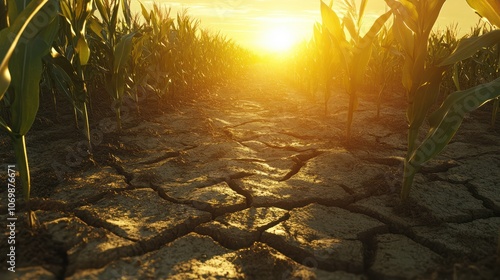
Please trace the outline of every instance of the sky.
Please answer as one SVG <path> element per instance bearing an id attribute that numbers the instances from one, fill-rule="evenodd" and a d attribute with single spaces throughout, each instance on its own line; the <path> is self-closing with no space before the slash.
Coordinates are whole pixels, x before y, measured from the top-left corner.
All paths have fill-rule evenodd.
<path id="1" fill-rule="evenodd" d="M 219 31 L 243 46 L 250 48 L 265 48 L 280 40 L 289 40 L 299 41 L 311 38 L 314 22 L 321 22 L 319 0 L 275 0 L 271 1 L 259 0 L 216 0 L 212 1 L 194 0 L 176 0 L 172 1 L 158 0 L 142 0 L 146 7 L 150 8 L 154 2 L 172 8 L 173 14 L 187 8 L 189 15 L 201 20 L 201 27 L 215 31 Z M 465 0 L 446 0 L 435 28 L 443 28 L 453 23 L 457 23 L 461 34 L 465 33 L 478 22 L 479 18 L 467 4 Z M 386 3 L 382 0 L 369 0 L 366 14 L 368 24 L 385 11 Z M 138 1 L 132 1 L 135 11 L 140 11 Z M 340 1 L 334 1 L 334 7 Z M 279 35 L 285 33 L 287 35 Z"/>

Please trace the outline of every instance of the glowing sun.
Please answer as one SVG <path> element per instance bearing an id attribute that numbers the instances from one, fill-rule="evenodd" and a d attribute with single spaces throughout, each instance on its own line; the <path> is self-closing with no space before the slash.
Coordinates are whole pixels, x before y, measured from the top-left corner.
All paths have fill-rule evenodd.
<path id="1" fill-rule="evenodd" d="M 261 45 L 264 49 L 277 52 L 281 52 L 289 50 L 298 40 L 296 34 L 289 28 L 285 26 L 278 26 L 265 31 L 261 43 Z"/>

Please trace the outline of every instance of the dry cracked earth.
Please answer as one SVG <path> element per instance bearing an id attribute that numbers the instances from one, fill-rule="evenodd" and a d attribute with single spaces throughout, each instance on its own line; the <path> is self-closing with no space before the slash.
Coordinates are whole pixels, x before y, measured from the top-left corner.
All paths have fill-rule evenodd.
<path id="1" fill-rule="evenodd" d="M 30 231 L 20 223 L 17 228 L 18 247 L 16 273 L 6 273 L 6 239 L 1 240 L 2 279 L 500 279 L 496 252 L 500 227 L 500 132 L 488 126 L 489 109 L 469 115 L 453 141 L 440 156 L 426 165 L 417 177 L 409 200 L 403 204 L 398 199 L 402 175 L 402 158 L 405 153 L 405 121 L 402 103 L 389 101 L 400 97 L 389 95 L 379 118 L 375 116 L 374 102 L 362 97 L 354 122 L 354 133 L 350 141 L 344 140 L 347 97 L 342 92 L 335 95 L 330 103 L 329 114 L 325 116 L 320 102 L 312 102 L 284 84 L 269 69 L 250 72 L 235 82 L 221 88 L 208 100 L 200 100 L 153 117 L 125 122 L 123 132 L 116 133 L 97 125 L 102 133 L 94 148 L 96 160 L 92 163 L 82 161 L 78 154 L 79 135 L 74 137 L 59 125 L 33 131 L 28 140 L 33 176 L 33 206 L 40 224 L 38 230 Z M 6 221 L 6 191 L 0 193 L 2 221 Z M 6 158 L 12 157 L 9 144 L 4 138 L 0 152 Z"/>

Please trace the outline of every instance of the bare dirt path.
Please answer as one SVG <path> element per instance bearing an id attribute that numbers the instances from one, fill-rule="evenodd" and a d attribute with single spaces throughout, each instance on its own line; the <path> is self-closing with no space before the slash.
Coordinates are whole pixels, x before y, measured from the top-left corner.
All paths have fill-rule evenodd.
<path id="1" fill-rule="evenodd" d="M 34 179 L 35 196 L 33 203 L 41 225 L 38 231 L 31 233 L 20 226 L 18 261 L 15 274 L 4 274 L 15 279 L 399 279 L 492 279 L 500 275 L 494 270 L 500 223 L 500 134 L 488 128 L 487 111 L 478 112 L 467 119 L 462 130 L 440 157 L 427 165 L 418 176 L 409 202 L 401 206 L 398 197 L 405 144 L 404 108 L 395 100 L 384 107 L 380 118 L 375 118 L 375 104 L 367 98 L 363 98 L 355 118 L 353 138 L 347 142 L 344 138 L 347 98 L 342 92 L 333 96 L 326 117 L 320 103 L 312 102 L 282 82 L 276 69 L 259 65 L 236 81 L 214 92 L 211 98 L 199 100 L 158 116 L 127 122 L 122 133 L 111 132 L 104 124 L 112 123 L 112 119 L 99 121 L 94 164 L 86 163 L 78 154 L 79 138 L 63 137 L 47 146 L 47 139 L 64 133 L 60 127 L 34 132 L 29 141 Z M 1 219 L 6 220 L 6 192 L 0 192 Z M 7 158 L 11 157 L 5 140 L 0 151 Z M 0 249 L 5 259 L 6 240 L 2 240 Z M 63 182 L 56 179 L 63 172 Z"/>

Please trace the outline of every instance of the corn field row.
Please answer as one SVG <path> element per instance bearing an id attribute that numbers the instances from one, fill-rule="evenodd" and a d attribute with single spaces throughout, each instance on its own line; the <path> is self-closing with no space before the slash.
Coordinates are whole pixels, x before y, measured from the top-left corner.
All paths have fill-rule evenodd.
<path id="1" fill-rule="evenodd" d="M 30 179 L 25 137 L 35 121 L 41 97 L 52 99 L 57 110 L 57 100 L 63 96 L 72 106 L 75 126 L 83 132 L 88 142 L 88 154 L 92 156 L 89 116 L 96 100 L 109 100 L 108 104 L 97 104 L 101 107 L 110 108 L 115 113 L 118 130 L 122 125 L 121 109 L 125 98 L 130 97 L 136 101 L 140 111 L 139 94 L 145 94 L 164 102 L 215 86 L 240 72 L 250 57 L 250 53 L 222 35 L 201 29 L 198 21 L 183 13 L 171 17 L 170 10 L 156 5 L 149 11 L 143 4 L 139 14 L 132 14 L 130 0 L 0 0 L 0 129 L 11 136 L 29 214 L 29 224 L 34 225 L 36 216 L 29 210 Z M 103 93 L 109 97 L 102 99 Z M 42 80 L 44 87 L 39 86 Z"/>
<path id="2" fill-rule="evenodd" d="M 334 88 L 342 87 L 349 97 L 346 133 L 347 140 L 351 137 L 356 109 L 358 105 L 360 88 L 370 84 L 378 96 L 376 113 L 379 117 L 384 94 L 391 88 L 400 88 L 406 95 L 407 102 L 408 144 L 401 194 L 403 201 L 408 198 L 414 177 L 424 163 L 435 157 L 451 140 L 460 126 L 466 114 L 491 101 L 493 105 L 491 125 L 495 126 L 500 100 L 500 46 L 500 6 L 496 0 L 466 1 L 483 19 L 466 35 L 459 38 L 456 25 L 440 31 L 432 31 L 445 0 L 420 1 L 416 0 L 386 0 L 387 12 L 379 16 L 363 35 L 362 30 L 367 1 L 363 0 L 359 6 L 352 0 L 342 0 L 328 5 L 321 0 L 321 11 L 322 23 L 315 24 L 313 38 L 300 44 L 295 51 L 291 63 L 289 76 L 292 82 L 310 97 L 315 99 L 318 94 L 322 94 L 325 114 L 328 114 L 328 104 Z M 430 125 L 425 138 L 419 139 L 425 123 Z"/>
<path id="3" fill-rule="evenodd" d="M 151 11 L 141 5 L 141 13 L 133 15 L 130 8 L 130 0 L 0 0 L 0 99 L 1 103 L 0 128 L 10 136 L 13 144 L 28 211 L 30 225 L 35 224 L 35 217 L 29 208 L 30 180 L 25 138 L 35 119 L 40 101 L 40 81 L 43 80 L 54 96 L 64 95 L 71 103 L 76 125 L 85 132 L 91 156 L 89 109 L 93 98 L 106 92 L 119 129 L 121 128 L 121 109 L 126 95 L 139 101 L 138 94 L 145 92 L 163 100 L 177 97 L 201 88 L 207 88 L 236 74 L 249 59 L 251 55 L 223 36 L 201 30 L 197 21 L 182 13 L 172 18 L 167 10 L 155 5 Z M 301 46 L 301 50 L 295 55 L 293 78 L 310 94 L 323 93 L 325 114 L 334 88 L 340 84 L 349 96 L 346 133 L 346 139 L 352 138 L 353 122 L 366 76 L 376 85 L 380 98 L 397 79 L 407 99 L 408 146 L 401 195 L 403 201 L 408 198 L 414 177 L 424 163 L 432 159 L 447 146 L 459 128 L 466 114 L 491 101 L 496 102 L 491 116 L 494 124 L 497 115 L 500 92 L 499 64 L 500 22 L 500 8 L 496 0 L 467 0 L 468 5 L 488 21 L 489 25 L 479 25 L 466 37 L 458 38 L 453 27 L 441 32 L 431 32 L 445 0 L 385 0 L 387 11 L 379 16 L 365 33 L 363 30 L 367 0 L 362 0 L 359 8 L 353 0 L 339 1 L 344 14 L 336 12 L 331 1 L 330 6 L 320 1 L 322 23 L 314 25 L 314 38 Z M 425 138 L 420 137 L 425 122 L 429 124 Z M 379 97 L 377 115 L 383 105 Z"/>

